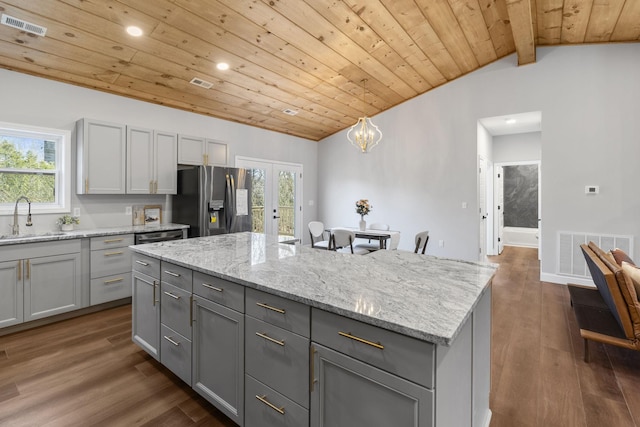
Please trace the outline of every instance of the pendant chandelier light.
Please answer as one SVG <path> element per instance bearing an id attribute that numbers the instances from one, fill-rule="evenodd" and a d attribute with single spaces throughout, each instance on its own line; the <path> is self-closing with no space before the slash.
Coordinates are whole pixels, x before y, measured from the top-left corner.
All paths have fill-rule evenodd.
<path id="1" fill-rule="evenodd" d="M 347 133 L 347 138 L 351 144 L 360 149 L 362 153 L 367 153 L 381 141 L 382 137 L 382 133 L 376 125 L 365 115 L 363 107 L 363 117 L 360 117 L 356 123 L 351 127 Z M 365 97 L 366 93 L 366 78 L 363 81 L 363 103 L 366 107 Z"/>

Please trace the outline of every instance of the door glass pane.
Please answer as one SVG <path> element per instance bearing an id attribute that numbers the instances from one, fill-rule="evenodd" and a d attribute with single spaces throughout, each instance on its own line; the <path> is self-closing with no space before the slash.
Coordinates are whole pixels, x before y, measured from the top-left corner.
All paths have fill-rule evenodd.
<path id="1" fill-rule="evenodd" d="M 296 214 L 295 207 L 296 185 L 295 172 L 290 171 L 280 170 L 278 176 L 278 212 L 280 217 L 278 221 L 278 235 L 281 236 L 294 237 L 295 235 Z"/>
<path id="2" fill-rule="evenodd" d="M 252 200 L 252 232 L 265 233 L 265 179 L 266 173 L 265 169 L 254 168 L 249 170 L 252 184 L 252 192 L 251 196 Z"/>

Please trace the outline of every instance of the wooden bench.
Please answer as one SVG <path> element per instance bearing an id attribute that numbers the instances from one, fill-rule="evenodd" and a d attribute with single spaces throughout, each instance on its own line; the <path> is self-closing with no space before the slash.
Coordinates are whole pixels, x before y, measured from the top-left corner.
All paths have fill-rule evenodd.
<path id="1" fill-rule="evenodd" d="M 640 304 L 633 283 L 611 257 L 591 241 L 591 243 L 580 245 L 596 288 L 570 284 L 569 289 L 572 304 L 584 343 L 584 361 L 589 363 L 589 353 L 588 340 L 594 341 L 640 351 Z"/>

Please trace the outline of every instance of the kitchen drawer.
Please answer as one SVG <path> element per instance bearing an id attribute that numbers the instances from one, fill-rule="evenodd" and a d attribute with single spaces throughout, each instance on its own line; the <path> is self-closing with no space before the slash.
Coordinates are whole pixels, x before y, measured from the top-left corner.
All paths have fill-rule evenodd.
<path id="1" fill-rule="evenodd" d="M 201 296 L 209 300 L 242 313 L 244 313 L 244 286 L 219 278 L 194 271 L 193 274 L 193 290 L 194 294 Z"/>
<path id="2" fill-rule="evenodd" d="M 110 236 L 94 237 L 90 239 L 90 250 L 98 250 L 119 247 L 126 247 L 134 244 L 134 234 L 123 234 L 121 235 L 114 235 Z"/>
<path id="3" fill-rule="evenodd" d="M 295 403 L 248 375 L 246 375 L 245 388 L 245 427 L 309 427 L 309 414 L 307 410 Z"/>
<path id="4" fill-rule="evenodd" d="M 256 318 L 280 327 L 306 337 L 310 337 L 310 307 L 300 303 L 250 288 L 246 288 L 246 313 Z"/>
<path id="5" fill-rule="evenodd" d="M 166 262 L 161 262 L 161 281 L 166 282 L 192 293 L 192 277 L 193 273 L 191 269 Z"/>
<path id="6" fill-rule="evenodd" d="M 191 340 L 191 293 L 169 284 L 165 282 L 161 282 L 160 292 L 161 312 L 161 323 L 171 328 Z"/>
<path id="7" fill-rule="evenodd" d="M 165 325 L 161 325 L 160 352 L 161 363 L 169 369 L 187 384 L 191 385 L 191 341 Z"/>
<path id="8" fill-rule="evenodd" d="M 298 335 L 262 321 L 246 316 L 245 321 L 245 368 L 246 372 L 270 387 L 306 408 L 309 404 L 309 339 Z"/>
<path id="9" fill-rule="evenodd" d="M 131 277 L 131 273 L 126 271 L 125 273 L 93 279 L 90 282 L 90 304 L 94 305 L 125 298 L 132 296 Z"/>
<path id="10" fill-rule="evenodd" d="M 434 375 L 435 345 L 367 324 L 314 308 L 312 312 L 312 341 L 323 345 L 389 372 L 422 385 L 429 388 L 434 388 Z M 375 347 L 381 345 L 382 349 Z"/>
<path id="11" fill-rule="evenodd" d="M 133 253 L 132 258 L 132 268 L 134 271 L 138 271 L 158 280 L 160 276 L 160 261 L 161 260 L 137 253 Z"/>
<path id="12" fill-rule="evenodd" d="M 128 247 L 120 247 L 118 248 L 113 248 L 91 251 L 91 279 L 125 272 L 131 272 L 132 266 L 132 260 L 130 251 Z"/>

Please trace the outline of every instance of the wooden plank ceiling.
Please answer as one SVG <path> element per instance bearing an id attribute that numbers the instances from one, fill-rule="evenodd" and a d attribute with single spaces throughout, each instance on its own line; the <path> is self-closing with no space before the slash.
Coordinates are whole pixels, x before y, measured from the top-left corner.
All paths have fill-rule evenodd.
<path id="1" fill-rule="evenodd" d="M 640 41 L 640 0 L 212 0 L 0 0 L 1 13 L 48 28 L 45 38 L 0 24 L 0 67 L 310 139 L 316 141 L 354 124 L 364 112 L 369 117 L 517 51 L 519 65 L 535 62 L 535 46 L 548 45 Z M 145 33 L 140 37 L 129 36 L 124 29 L 130 25 L 138 25 Z M 206 90 L 188 83 L 195 77 L 214 84 Z M 216 70 L 216 63 L 229 63 L 228 71 Z M 298 112 L 294 117 L 284 113 L 284 109 Z"/>

